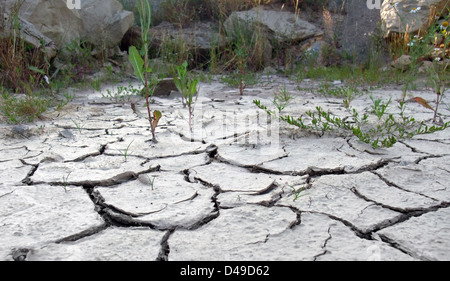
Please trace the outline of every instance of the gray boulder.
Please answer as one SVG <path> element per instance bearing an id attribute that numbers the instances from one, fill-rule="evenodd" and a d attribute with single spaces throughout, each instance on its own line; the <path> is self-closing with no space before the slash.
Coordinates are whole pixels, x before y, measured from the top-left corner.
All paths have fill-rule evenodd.
<path id="1" fill-rule="evenodd" d="M 74 41 L 85 40 L 100 48 L 112 48 L 118 45 L 126 32 L 130 29 L 134 22 L 134 16 L 132 12 L 123 10 L 122 4 L 116 0 L 97 1 L 91 0 L 85 0 L 80 2 L 81 6 L 80 9 L 70 9 L 67 4 L 67 0 L 28 0 L 23 3 L 18 11 L 19 17 L 33 25 L 35 29 L 53 41 L 58 49 L 60 49 Z M 12 9 L 18 2 L 11 0 L 6 0 L 6 9 Z"/>
<path id="2" fill-rule="evenodd" d="M 85 39 L 94 44 L 103 44 L 104 47 L 111 48 L 117 46 L 122 39 L 125 33 L 131 28 L 134 23 L 134 15 L 132 12 L 124 10 L 121 3 L 116 0 L 99 1 L 91 0 L 81 1 L 81 8 L 79 12 L 83 24 L 83 28 L 80 35 Z"/>
<path id="3" fill-rule="evenodd" d="M 57 50 L 54 41 L 40 32 L 34 25 L 27 21 L 19 17 L 20 25 L 21 26 L 20 31 L 20 37 L 27 43 L 33 46 L 33 47 L 42 51 L 48 59 L 53 58 L 56 54 Z M 15 29 L 11 28 L 8 25 L 6 29 L 0 30 L 0 39 L 11 36 L 11 31 Z M 4 15 L 5 22 L 10 22 L 10 13 L 5 11 Z"/>
<path id="4" fill-rule="evenodd" d="M 392 33 L 414 33 L 420 30 L 424 30 L 428 29 L 430 16 L 431 16 L 435 13 L 440 13 L 444 14 L 450 7 L 450 1 L 446 0 L 399 0 L 397 5 L 391 4 L 390 1 L 384 1 L 380 12 L 382 23 L 382 27 L 385 37 L 387 37 Z"/>
<path id="5" fill-rule="evenodd" d="M 300 42 L 309 38 L 323 35 L 323 31 L 312 24 L 301 19 L 291 12 L 286 12 L 271 10 L 266 10 L 260 7 L 257 7 L 247 11 L 233 12 L 224 23 L 224 27 L 229 34 L 235 34 L 235 28 L 241 25 L 249 26 L 250 25 L 259 25 L 266 34 L 269 39 L 276 39 L 278 42 L 283 43 Z"/>
<path id="6" fill-rule="evenodd" d="M 217 26 L 211 22 L 197 22 L 186 28 L 181 28 L 178 26 L 167 22 L 163 22 L 157 26 L 151 28 L 149 32 L 150 34 L 152 48 L 157 49 L 161 48 L 163 44 L 173 44 L 176 46 L 183 43 L 183 51 L 192 55 L 195 61 L 201 62 L 202 61 L 209 57 L 211 49 L 217 47 L 224 46 L 226 42 L 226 38 L 219 34 Z"/>
<path id="7" fill-rule="evenodd" d="M 35 26 L 33 27 L 44 35 L 53 40 L 57 48 L 60 48 L 74 40 L 78 40 L 80 37 L 83 25 L 82 20 L 77 9 L 68 9 L 66 0 L 30 0 L 28 1 L 24 1 L 18 12 L 20 18 L 30 23 Z M 6 0 L 6 7 L 10 9 L 17 5 L 17 1 L 11 0 Z"/>

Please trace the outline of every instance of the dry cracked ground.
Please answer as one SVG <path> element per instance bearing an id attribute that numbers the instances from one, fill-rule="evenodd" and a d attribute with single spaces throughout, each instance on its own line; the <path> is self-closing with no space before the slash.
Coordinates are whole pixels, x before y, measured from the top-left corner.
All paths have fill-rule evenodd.
<path id="1" fill-rule="evenodd" d="M 400 141 L 391 148 L 373 149 L 354 137 L 328 133 L 321 136 L 301 131 L 272 120 L 252 103 L 256 97 L 269 106 L 275 93 L 284 86 L 295 98 L 285 110 L 295 116 L 319 105 L 337 115 L 349 114 L 342 105 L 342 98 L 317 94 L 317 83 L 306 81 L 299 84 L 283 78 L 267 76 L 259 87 L 247 88 L 244 96 L 219 82 L 202 83 L 195 110 L 194 133 L 190 134 L 187 122 L 187 109 L 183 107 L 179 96 L 154 97 L 153 108 L 162 111 L 163 116 L 157 129 L 158 144 L 152 143 L 147 120 L 132 111 L 129 102 L 118 103 L 92 91 L 80 92 L 63 110 L 47 112 L 38 123 L 19 126 L 1 125 L 0 172 L 0 259 L 5 260 L 313 260 L 450 260 L 450 193 L 448 181 L 450 174 L 450 130 Z M 430 119 L 433 113 L 418 104 L 409 104 L 407 113 L 419 119 Z M 377 89 L 370 92 L 374 97 L 395 100 L 401 96 L 401 90 Z M 368 93 L 355 98 L 351 105 L 362 111 L 368 111 L 372 103 Z M 141 112 L 145 112 L 144 100 L 132 97 Z M 414 93 L 431 101 L 434 97 L 430 91 Z M 441 112 L 446 120 L 450 117 L 449 110 L 444 107 Z"/>

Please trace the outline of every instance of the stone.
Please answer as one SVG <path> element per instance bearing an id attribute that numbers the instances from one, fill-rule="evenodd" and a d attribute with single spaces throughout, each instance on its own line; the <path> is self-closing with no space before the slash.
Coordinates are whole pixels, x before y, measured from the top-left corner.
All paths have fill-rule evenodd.
<path id="1" fill-rule="evenodd" d="M 429 28 L 429 19 L 437 13 L 444 14 L 450 6 L 450 2 L 446 0 L 428 0 L 424 1 L 412 0 L 401 0 L 395 2 L 399 4 L 395 7 L 391 1 L 383 1 L 383 3 L 380 11 L 382 27 L 385 37 L 389 37 L 392 33 L 415 33 L 420 30 L 424 32 Z M 412 12 L 414 8 L 416 12 Z"/>
<path id="2" fill-rule="evenodd" d="M 83 26 L 82 32 L 80 34 L 82 38 L 87 40 L 97 46 L 103 48 L 111 48 L 119 45 L 120 42 L 125 34 L 134 24 L 134 15 L 132 12 L 124 10 L 121 3 L 116 0 L 99 1 L 91 0 L 81 1 L 81 7 L 79 13 Z"/>
<path id="3" fill-rule="evenodd" d="M 67 1 L 63 0 L 33 0 L 29 1 L 24 1 L 19 11 L 19 16 L 33 24 L 36 29 L 53 41 L 59 50 L 69 43 L 80 39 L 83 27 L 83 23 L 81 18 L 77 9 L 68 9 L 67 5 Z M 8 0 L 7 5 L 13 5 L 18 1 Z"/>
<path id="4" fill-rule="evenodd" d="M 170 95 L 172 91 L 174 91 L 178 92 L 178 90 L 174 82 L 174 79 L 172 78 L 165 78 L 161 80 L 160 80 L 157 85 L 153 93 L 154 96 L 168 96 Z"/>
<path id="5" fill-rule="evenodd" d="M 337 2 L 336 8 L 339 16 L 334 21 L 334 32 L 338 35 L 337 40 L 340 52 L 344 52 L 349 55 L 351 55 L 354 62 L 360 64 L 367 63 L 368 58 L 373 56 L 375 52 L 381 53 L 378 59 L 381 64 L 389 62 L 389 55 L 385 52 L 379 51 L 373 43 L 375 38 L 379 37 L 378 24 L 381 19 L 379 9 L 369 9 L 367 4 L 374 1 L 347 0 L 345 1 L 337 0 L 339 1 L 327 1 L 330 2 Z M 385 3 L 390 1 L 384 1 Z"/>
<path id="6" fill-rule="evenodd" d="M 253 25 L 262 27 L 263 32 L 267 32 L 267 36 L 268 40 L 275 39 L 279 41 L 279 43 L 287 43 L 300 42 L 309 38 L 323 35 L 323 31 L 322 31 L 312 24 L 299 18 L 294 13 L 278 11 L 271 10 L 267 10 L 257 7 L 247 11 L 233 12 L 224 23 L 224 26 L 229 34 L 235 34 L 234 30 L 242 24 L 248 27 Z"/>
<path id="7" fill-rule="evenodd" d="M 38 0 L 25 1 L 20 8 L 19 15 L 22 19 L 29 22 L 41 33 L 52 40 L 58 49 L 62 49 L 70 43 L 86 40 L 99 48 L 112 48 L 118 46 L 124 35 L 131 27 L 134 22 L 134 16 L 132 12 L 123 10 L 122 5 L 117 0 L 97 1 L 90 0 L 80 1 L 81 9 L 69 9 L 66 0 L 50 0 L 46 1 Z M 17 1 L 7 0 L 7 7 L 12 7 Z"/>
<path id="8" fill-rule="evenodd" d="M 158 25 L 150 28 L 149 32 L 151 35 L 151 47 L 158 49 L 164 45 L 162 44 L 172 44 L 176 46 L 175 48 L 182 48 L 178 50 L 192 55 L 195 62 L 206 62 L 210 55 L 210 50 L 214 48 L 226 46 L 225 45 L 227 41 L 225 37 L 218 32 L 218 26 L 211 22 L 196 22 L 194 25 L 181 28 L 168 22 L 163 22 Z"/>
<path id="9" fill-rule="evenodd" d="M 411 56 L 407 55 L 402 55 L 402 56 L 392 62 L 391 63 L 391 67 L 395 68 L 396 69 L 405 71 L 406 70 L 409 68 L 412 62 Z"/>
<path id="10" fill-rule="evenodd" d="M 21 38 L 28 44 L 41 51 L 48 60 L 50 60 L 55 57 L 57 53 L 57 49 L 54 41 L 42 33 L 32 24 L 26 20 L 19 16 L 20 26 L 21 26 L 20 33 Z M 0 39 L 11 36 L 10 30 L 13 30 L 12 26 L 11 29 L 6 28 L 0 32 Z M 5 13 L 5 22 L 10 21 L 11 14 Z"/>
<path id="11" fill-rule="evenodd" d="M 73 133 L 69 130 L 67 129 L 63 129 L 65 130 L 60 131 L 60 136 L 64 137 L 62 138 L 73 139 L 74 137 Z"/>

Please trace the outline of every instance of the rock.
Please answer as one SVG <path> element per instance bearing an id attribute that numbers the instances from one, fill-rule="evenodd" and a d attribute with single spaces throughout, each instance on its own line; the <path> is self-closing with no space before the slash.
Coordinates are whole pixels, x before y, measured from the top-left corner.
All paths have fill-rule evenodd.
<path id="1" fill-rule="evenodd" d="M 391 67 L 393 67 L 393 68 L 405 71 L 406 70 L 409 68 L 412 62 L 411 56 L 407 55 L 402 55 L 402 56 L 395 60 L 396 61 L 391 62 Z"/>
<path id="2" fill-rule="evenodd" d="M 19 16 L 20 26 L 21 26 L 20 33 L 21 38 L 27 43 L 32 45 L 35 48 L 42 51 L 48 60 L 50 60 L 56 56 L 57 50 L 56 46 L 53 40 L 43 34 L 32 24 L 26 20 Z M 14 29 L 5 28 L 4 30 L 0 31 L 0 39 L 11 36 L 9 31 Z M 9 21 L 10 14 L 5 13 L 5 22 Z"/>
<path id="3" fill-rule="evenodd" d="M 343 9 L 345 13 L 342 19 L 340 18 L 334 22 L 335 32 L 338 36 L 338 42 L 341 47 L 339 49 L 352 56 L 355 63 L 365 63 L 376 49 L 373 45 L 374 37 L 377 38 L 378 35 L 377 24 L 380 20 L 380 13 L 378 9 L 368 9 L 367 5 L 367 1 L 356 0 L 338 1 L 328 1 L 331 2 L 338 2 L 339 9 Z M 387 62 L 389 57 L 388 53 L 380 57 L 381 62 Z"/>
<path id="4" fill-rule="evenodd" d="M 74 137 L 73 133 L 69 130 L 67 129 L 63 129 L 65 130 L 60 131 L 60 133 L 59 133 L 61 137 L 69 139 L 73 139 Z"/>
<path id="5" fill-rule="evenodd" d="M 315 26 L 308 22 L 300 19 L 294 13 L 270 10 L 266 10 L 258 7 L 247 11 L 233 12 L 224 23 L 224 26 L 229 34 L 235 34 L 235 27 L 239 28 L 241 24 L 246 26 L 253 25 L 259 25 L 265 33 L 266 31 L 268 40 L 275 39 L 280 43 L 299 42 L 309 38 L 323 35 L 323 32 Z"/>
<path id="6" fill-rule="evenodd" d="M 29 1 L 24 1 L 19 11 L 19 16 L 25 20 L 29 21 L 38 30 L 43 34 L 53 40 L 57 48 L 60 49 L 74 40 L 79 40 L 82 32 L 83 24 L 82 20 L 77 9 L 68 9 L 67 5 L 67 1 L 61 0 L 31 0 Z M 11 7 L 18 1 L 10 0 L 6 0 L 7 7 Z"/>
<path id="7" fill-rule="evenodd" d="M 173 78 L 165 78 L 161 80 L 160 80 L 155 89 L 153 93 L 154 96 L 168 96 L 170 95 L 172 91 L 178 91 Z"/>
<path id="8" fill-rule="evenodd" d="M 177 26 L 168 22 L 163 22 L 155 27 L 150 28 L 151 40 L 152 48 L 157 48 L 164 47 L 163 44 L 172 44 L 177 47 L 182 47 L 182 52 L 191 53 L 194 57 L 194 61 L 199 62 L 206 61 L 210 54 L 210 50 L 213 48 L 224 46 L 227 40 L 218 32 L 218 27 L 211 22 L 196 22 L 195 25 L 183 28 Z"/>
<path id="9" fill-rule="evenodd" d="M 69 9 L 65 0 L 30 0 L 23 3 L 19 11 L 19 16 L 33 25 L 36 29 L 55 42 L 57 49 L 61 49 L 71 43 L 86 40 L 99 48 L 109 49 L 117 46 L 122 39 L 125 33 L 130 29 L 134 22 L 134 16 L 132 12 L 123 10 L 122 5 L 117 0 L 97 1 L 91 0 L 81 1 L 81 9 Z M 17 1 L 7 0 L 7 8 L 11 8 Z"/>
<path id="10" fill-rule="evenodd" d="M 111 48 L 118 45 L 127 31 L 131 28 L 134 23 L 134 15 L 132 12 L 124 10 L 121 3 L 116 0 L 99 1 L 91 0 L 81 1 L 81 8 L 79 12 L 83 25 L 82 31 L 80 34 L 83 39 L 87 39 L 88 41 L 101 48 Z"/>
<path id="11" fill-rule="evenodd" d="M 450 7 L 450 2 L 447 0 L 429 0 L 425 1 L 413 0 L 399 0 L 397 6 L 395 6 L 389 1 L 383 1 L 382 7 L 380 11 L 383 32 L 385 37 L 389 37 L 393 33 L 415 33 L 420 30 L 424 31 L 429 28 L 429 19 L 436 13 L 444 14 Z M 415 12 L 410 12 L 415 8 Z"/>

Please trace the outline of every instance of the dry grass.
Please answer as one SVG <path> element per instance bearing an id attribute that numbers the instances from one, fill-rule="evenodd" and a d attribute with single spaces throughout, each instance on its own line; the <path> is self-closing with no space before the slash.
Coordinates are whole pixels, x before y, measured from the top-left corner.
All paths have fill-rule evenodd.
<path id="1" fill-rule="evenodd" d="M 0 39 L 0 80 L 1 84 L 8 88 L 18 91 L 23 91 L 36 86 L 40 83 L 44 75 L 31 69 L 33 68 L 38 69 L 42 72 L 46 73 L 48 69 L 48 64 L 45 60 L 45 54 L 40 50 L 33 47 L 25 42 L 21 35 L 20 29 L 21 29 L 20 23 L 16 15 L 19 8 L 20 1 L 12 10 L 8 19 L 6 21 L 2 16 L 2 20 L 0 23 L 0 30 L 7 35 Z M 1 15 L 4 11 L 0 10 Z"/>

